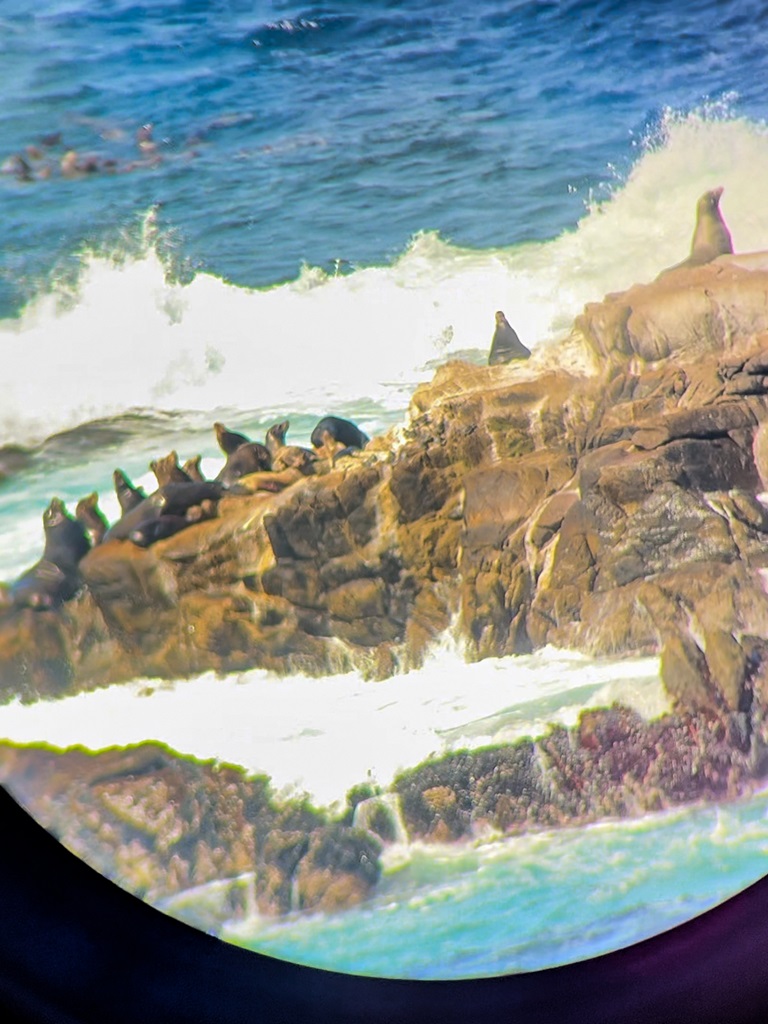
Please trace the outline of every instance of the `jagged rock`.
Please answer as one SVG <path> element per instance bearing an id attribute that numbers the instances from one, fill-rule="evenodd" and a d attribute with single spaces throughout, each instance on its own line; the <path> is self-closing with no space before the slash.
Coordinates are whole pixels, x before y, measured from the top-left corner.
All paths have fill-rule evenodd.
<path id="1" fill-rule="evenodd" d="M 367 831 L 329 820 L 328 813 L 312 807 L 305 798 L 279 800 L 265 776 L 248 777 L 241 769 L 183 757 L 160 745 L 148 743 L 93 754 L 82 750 L 58 751 L 46 746 L 0 744 L 0 783 L 12 783 L 14 795 L 69 848 L 128 890 L 156 902 L 205 882 L 254 874 L 257 905 L 263 914 L 280 915 L 296 909 L 338 909 L 356 904 L 368 895 L 379 879 L 381 843 Z"/>
<path id="2" fill-rule="evenodd" d="M 756 498 L 768 479 L 768 254 L 755 254 L 682 270 L 587 307 L 566 344 L 585 370 L 552 369 L 566 348 L 536 354 L 522 366 L 479 367 L 453 360 L 414 393 L 409 426 L 316 475 L 284 474 L 269 492 L 267 471 L 218 502 L 216 514 L 144 549 L 119 538 L 96 546 L 78 564 L 85 588 L 55 611 L 15 608 L 0 594 L 0 699 L 58 696 L 143 675 L 177 679 L 203 671 L 240 671 L 251 667 L 325 675 L 355 668 L 375 678 L 418 665 L 453 620 L 471 657 L 504 656 L 551 644 L 601 656 L 656 654 L 675 710 L 650 723 L 621 705 L 584 712 L 575 728 L 556 727 L 538 739 L 447 755 L 402 772 L 387 795 L 362 790 L 339 820 L 299 799 L 280 802 L 266 779 L 177 756 L 157 744 L 99 754 L 0 744 L 0 775 L 42 823 L 95 866 L 137 893 L 161 900 L 195 884 L 252 873 L 257 906 L 265 914 L 341 908 L 365 899 L 379 879 L 381 841 L 391 841 L 384 814 L 378 827 L 353 828 L 354 803 L 397 798 L 409 837 L 441 842 L 643 813 L 693 800 L 734 798 L 768 776 L 768 509 Z"/>
<path id="3" fill-rule="evenodd" d="M 452 360 L 415 392 L 408 427 L 311 476 L 281 477 L 278 490 L 246 492 L 221 497 L 215 516 L 143 549 L 119 539 L 96 546 L 80 563 L 85 589 L 56 612 L 28 616 L 0 607 L 0 675 L 3 697 L 60 694 L 143 675 L 178 678 L 206 670 L 226 672 L 256 667 L 321 675 L 356 668 L 373 677 L 421 664 L 431 644 L 458 612 L 458 627 L 472 658 L 520 653 L 547 644 L 575 647 L 591 654 L 663 653 L 667 685 L 681 704 L 736 711 L 745 701 L 745 640 L 768 627 L 767 603 L 760 574 L 768 565 L 768 512 L 755 498 L 768 475 L 764 425 L 768 420 L 768 256 L 746 257 L 725 256 L 588 305 L 567 342 L 518 365 L 479 367 Z M 263 487 L 269 472 L 259 472 L 253 487 Z"/>
<path id="4" fill-rule="evenodd" d="M 617 706 L 583 712 L 575 728 L 554 727 L 540 740 L 449 754 L 400 773 L 393 786 L 401 798 L 404 821 L 410 835 L 431 842 L 446 842 L 490 830 L 499 833 L 516 833 L 530 828 L 582 824 L 608 816 L 632 816 L 699 799 L 720 799 L 737 796 L 766 776 L 768 760 L 754 739 L 745 739 L 742 715 L 715 715 L 710 711 L 666 715 L 650 724 L 629 708 Z"/>
<path id="5" fill-rule="evenodd" d="M 381 873 L 380 856 L 383 845 L 366 830 L 335 825 L 331 825 L 313 832 L 305 857 L 301 859 L 296 872 L 297 909 L 331 912 L 357 904 L 365 899 L 378 881 Z"/>

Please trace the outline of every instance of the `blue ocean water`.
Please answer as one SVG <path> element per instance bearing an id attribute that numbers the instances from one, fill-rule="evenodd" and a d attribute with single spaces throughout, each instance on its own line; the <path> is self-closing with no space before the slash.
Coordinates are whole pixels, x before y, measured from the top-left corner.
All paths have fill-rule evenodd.
<path id="1" fill-rule="evenodd" d="M 210 425 L 216 418 L 257 437 L 277 418 L 291 417 L 291 441 L 305 444 L 317 415 L 332 411 L 355 418 L 370 435 L 404 422 L 413 388 L 450 355 L 484 361 L 496 309 L 503 308 L 541 367 L 584 303 L 653 276 L 688 253 L 696 198 L 707 188 L 724 184 L 722 207 L 738 250 L 768 248 L 768 15 L 759 2 L 524 2 L 432 0 L 301 5 L 240 0 L 51 0 L 32 9 L 26 0 L 2 0 L 0 15 L 0 354 L 0 445 L 23 445 L 28 459 L 0 481 L 0 580 L 10 580 L 41 554 L 43 510 L 54 493 L 70 504 L 96 488 L 105 513 L 117 515 L 110 474 L 116 466 L 149 484 L 148 461 L 174 446 L 183 459 L 200 452 L 214 473 L 220 459 Z M 435 977 L 543 967 L 633 941 L 698 911 L 765 873 L 765 798 L 759 795 L 734 808 L 699 810 L 454 852 L 414 850 L 372 907 L 334 918 L 256 924 L 245 940 L 283 956 L 353 970 Z M 446 731 L 480 743 L 488 722 L 573 714 L 579 688 L 556 658 L 538 663 L 466 666 L 458 651 L 439 670 L 458 695 L 424 698 L 418 720 L 447 704 L 463 713 Z M 253 768 L 292 733 L 282 716 L 289 687 L 266 708 L 261 684 L 246 678 L 232 699 L 202 680 L 156 691 L 142 683 L 130 708 L 154 739 L 169 701 L 174 723 L 254 719 L 263 730 L 251 743 Z M 357 770 L 394 706 L 411 725 L 415 712 L 398 687 L 408 680 L 384 681 L 364 715 L 355 703 L 354 751 L 324 718 L 334 680 L 316 681 L 317 707 L 306 703 L 339 758 L 339 777 Z M 97 748 L 116 718 L 96 693 L 72 707 L 37 709 L 69 721 Z M 51 740 L 56 730 L 42 712 L 38 735 L 0 708 L 0 736 Z M 595 863 L 612 868 L 605 898 L 584 899 Z M 425 752 L 399 724 L 391 744 L 404 737 L 402 765 Z M 225 731 L 210 741 L 231 760 L 237 739 Z M 394 935 L 404 938 L 397 967 L 388 958 Z M 509 895 L 503 915 L 493 916 L 498 886 Z M 525 676 L 525 698 L 506 689 Z"/>
<path id="2" fill-rule="evenodd" d="M 173 271 L 183 278 L 201 268 L 239 285 L 262 286 L 296 277 L 302 265 L 350 268 L 386 263 L 402 252 L 416 232 L 434 231 L 457 246 L 484 249 L 553 238 L 578 222 L 590 197 L 626 177 L 638 155 L 638 145 L 669 108 L 685 112 L 729 96 L 740 115 L 761 119 L 768 99 L 767 16 L 761 4 L 738 0 L 691 3 L 480 0 L 473 4 L 416 0 L 403 4 L 379 0 L 306 5 L 246 0 L 166 0 L 148 5 L 118 0 L 52 0 L 32 7 L 23 0 L 4 0 L 0 14 L 0 160 L 37 145 L 43 157 L 29 160 L 33 181 L 1 177 L 0 316 L 17 312 L 48 278 L 75 273 L 82 249 L 129 247 L 145 212 L 154 206 Z M 68 149 L 117 164 L 79 178 L 61 178 L 57 163 Z M 135 133 L 152 124 L 152 150 L 139 150 Z M 62 139 L 47 149 L 40 140 L 57 132 Z M 36 181 L 46 164 L 52 177 Z"/>

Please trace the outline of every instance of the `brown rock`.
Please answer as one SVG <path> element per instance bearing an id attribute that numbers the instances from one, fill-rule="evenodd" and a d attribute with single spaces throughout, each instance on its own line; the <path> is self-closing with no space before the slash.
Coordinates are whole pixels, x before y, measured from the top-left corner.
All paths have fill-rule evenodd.
<path id="1" fill-rule="evenodd" d="M 382 844 L 367 830 L 345 827 L 336 825 L 320 829 L 312 834 L 307 852 L 300 862 L 296 875 L 298 907 L 304 910 L 333 912 L 357 904 L 366 898 L 379 879 L 381 872 L 380 859 Z"/>

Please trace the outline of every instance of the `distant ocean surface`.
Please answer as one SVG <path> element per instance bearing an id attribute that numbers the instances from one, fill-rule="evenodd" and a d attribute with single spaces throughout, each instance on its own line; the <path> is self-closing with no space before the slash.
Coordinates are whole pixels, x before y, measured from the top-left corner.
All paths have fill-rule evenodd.
<path id="1" fill-rule="evenodd" d="M 305 444 L 316 419 L 329 411 L 351 417 L 370 435 L 404 423 L 412 390 L 450 356 L 485 362 L 498 308 L 542 363 L 586 303 L 655 275 L 688 254 L 697 196 L 717 184 L 737 252 L 768 248 L 768 12 L 760 2 L 444 2 L 298 4 L 239 0 L 45 0 L 2 0 L 0 21 L 0 446 L 21 445 L 27 460 L 0 482 L 0 580 L 11 580 L 42 553 L 42 512 L 55 493 L 70 506 L 95 489 L 108 516 L 118 515 L 110 474 L 119 465 L 133 480 L 149 482 L 148 461 L 176 447 L 182 460 L 201 452 L 209 472 L 222 462 L 211 430 L 214 419 L 258 438 L 277 418 L 291 418 L 290 441 Z M 483 851 L 405 853 L 406 868 L 391 865 L 378 910 L 231 932 L 237 941 L 324 966 L 418 977 L 461 976 L 543 967 L 633 941 L 713 904 L 764 873 L 768 836 L 764 796 L 729 809 L 698 809 L 489 847 Z M 315 701 L 299 701 L 300 720 L 285 718 L 289 695 L 307 683 L 249 674 L 220 686 L 206 677 L 153 689 L 147 681 L 42 706 L 0 708 L 0 737 L 98 746 L 155 737 L 185 752 L 235 761 L 332 800 L 368 770 L 383 776 L 442 748 L 503 738 L 572 718 L 598 696 L 632 698 L 650 714 L 660 713 L 657 666 L 601 666 L 556 653 L 470 667 L 450 644 L 424 671 L 373 685 L 355 679 L 312 681 Z M 579 894 L 596 862 L 616 867 L 615 882 L 598 906 Z M 334 778 L 312 778 L 311 728 L 335 751 Z M 494 886 L 508 893 L 508 916 L 493 919 Z M 262 731 L 241 734 L 249 702 Z M 430 936 L 417 950 L 407 945 L 393 936 Z M 285 737 L 304 736 L 293 759 Z M 323 685 L 340 716 L 322 707 Z M 272 717 L 261 713 L 282 684 Z M 202 734 L 205 721 L 229 724 Z M 370 742 L 385 729 L 387 748 Z"/>

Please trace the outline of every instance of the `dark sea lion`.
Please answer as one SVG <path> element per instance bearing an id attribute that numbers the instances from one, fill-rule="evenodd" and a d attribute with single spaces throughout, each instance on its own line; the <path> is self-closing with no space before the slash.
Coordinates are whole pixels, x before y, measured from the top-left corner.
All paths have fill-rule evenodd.
<path id="1" fill-rule="evenodd" d="M 369 440 L 368 436 L 350 421 L 336 416 L 329 415 L 320 419 L 313 430 L 310 439 L 314 448 L 332 458 L 341 453 L 340 449 L 363 449 Z"/>
<path id="2" fill-rule="evenodd" d="M 169 483 L 179 483 L 192 482 L 191 478 L 181 467 L 178 462 L 177 452 L 173 449 L 168 455 L 156 460 L 150 462 L 150 468 L 156 477 L 159 488 Z"/>
<path id="3" fill-rule="evenodd" d="M 717 187 L 704 193 L 697 202 L 696 211 L 696 222 L 691 244 L 691 250 L 688 258 L 662 271 L 660 277 L 674 270 L 699 266 L 710 262 L 721 255 L 733 253 L 732 239 L 719 207 L 720 199 L 724 191 L 723 187 Z"/>
<path id="4" fill-rule="evenodd" d="M 115 539 L 127 539 L 131 532 L 147 521 L 158 517 L 162 514 L 165 503 L 165 499 L 159 490 L 125 510 L 121 518 L 111 525 L 103 539 L 103 543 Z"/>
<path id="5" fill-rule="evenodd" d="M 126 475 L 120 469 L 116 469 L 113 474 L 114 485 L 119 505 L 123 514 L 129 512 L 147 498 L 147 494 L 142 488 L 134 486 Z"/>
<path id="6" fill-rule="evenodd" d="M 185 516 L 171 515 L 162 515 L 158 518 L 146 520 L 130 532 L 129 537 L 130 541 L 140 547 L 148 547 L 157 541 L 174 535 L 190 525 Z"/>
<path id="7" fill-rule="evenodd" d="M 285 438 L 290 425 L 290 420 L 285 420 L 271 426 L 266 433 L 265 438 L 265 445 L 273 459 L 279 449 L 285 446 Z"/>
<path id="8" fill-rule="evenodd" d="M 216 477 L 215 480 L 227 486 L 234 484 L 242 477 L 260 471 L 271 470 L 272 466 L 270 454 L 266 447 L 258 442 L 248 442 L 241 445 L 229 455 L 224 466 Z"/>
<path id="9" fill-rule="evenodd" d="M 504 364 L 514 360 L 527 359 L 531 356 L 531 352 L 520 340 L 517 334 L 507 320 L 503 311 L 496 311 L 495 316 L 496 325 L 492 341 L 487 365 L 495 365 Z"/>
<path id="10" fill-rule="evenodd" d="M 49 610 L 54 609 L 73 596 L 79 588 L 79 575 L 76 579 L 54 563 L 41 559 L 10 585 L 9 594 L 12 606 L 18 608 L 26 607 L 38 610 Z"/>
<path id="11" fill-rule="evenodd" d="M 98 492 L 94 492 L 77 502 L 75 511 L 75 517 L 84 527 L 89 538 L 91 546 L 95 546 L 101 542 L 108 528 L 108 523 L 98 504 Z"/>
<path id="12" fill-rule="evenodd" d="M 16 607 L 29 607 L 40 610 L 55 608 L 76 594 L 82 584 L 77 564 L 90 549 L 90 544 L 83 525 L 68 514 L 62 501 L 54 497 L 43 515 L 45 542 L 43 556 L 36 564 L 22 574 L 10 587 L 10 599 Z"/>
<path id="13" fill-rule="evenodd" d="M 123 515 L 105 534 L 104 541 L 129 538 L 132 532 L 163 516 L 176 516 L 186 518 L 189 510 L 196 506 L 203 506 L 205 502 L 216 502 L 226 492 L 223 484 L 212 481 L 188 482 L 171 482 L 161 487 L 139 504 Z"/>
<path id="14" fill-rule="evenodd" d="M 278 472 L 284 469 L 291 468 L 297 469 L 303 474 L 311 474 L 317 461 L 316 453 L 307 448 L 285 444 L 285 438 L 291 422 L 286 420 L 270 427 L 266 434 L 265 443 L 271 457 L 272 465 L 272 470 Z"/>
<path id="15" fill-rule="evenodd" d="M 221 422 L 215 422 L 213 426 L 216 438 L 220 448 L 225 455 L 230 455 L 239 447 L 250 442 L 251 439 L 242 434 L 229 430 Z"/>
<path id="16" fill-rule="evenodd" d="M 45 534 L 45 542 L 43 558 L 56 564 L 65 569 L 76 566 L 80 560 L 91 548 L 83 525 L 68 513 L 62 501 L 54 496 L 43 515 L 43 522 Z"/>
<path id="17" fill-rule="evenodd" d="M 217 481 L 171 482 L 158 490 L 163 502 L 163 514 L 172 515 L 184 515 L 190 507 L 201 504 L 206 501 L 217 501 L 226 493 L 226 489 L 222 483 Z"/>
<path id="18" fill-rule="evenodd" d="M 182 469 L 190 480 L 194 482 L 203 482 L 205 479 L 201 469 L 201 464 L 202 456 L 198 455 L 193 458 L 186 460 L 182 467 Z"/>

